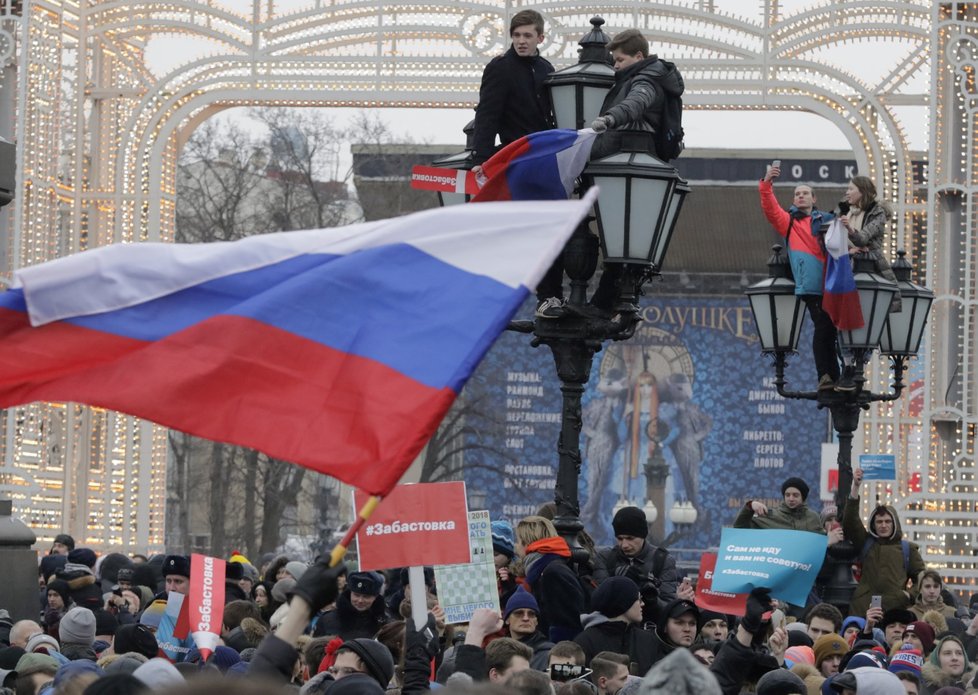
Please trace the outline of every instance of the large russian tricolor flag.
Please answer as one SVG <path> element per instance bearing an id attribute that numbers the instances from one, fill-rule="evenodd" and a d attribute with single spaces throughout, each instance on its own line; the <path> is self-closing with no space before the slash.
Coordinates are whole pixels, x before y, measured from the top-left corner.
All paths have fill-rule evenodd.
<path id="1" fill-rule="evenodd" d="M 207 438 L 248 446 L 333 476 L 372 494 L 386 495 L 425 444 L 474 369 L 594 203 L 589 196 L 583 200 L 504 203 L 431 210 L 396 219 L 331 229 L 271 234 L 229 243 L 190 245 L 144 243 L 106 247 L 18 271 L 14 288 L 0 295 L 0 408 L 41 400 L 82 402 L 125 412 Z"/>
<path id="2" fill-rule="evenodd" d="M 860 328 L 865 325 L 852 269 L 852 264 L 848 251 L 848 234 L 842 222 L 837 217 L 830 224 L 825 236 L 827 256 L 822 306 L 838 330 L 852 330 Z"/>
<path id="3" fill-rule="evenodd" d="M 569 198 L 574 189 L 574 182 L 586 166 L 596 134 L 593 130 L 554 129 L 530 134 L 511 143 L 495 154 L 482 165 L 484 175 L 487 179 L 477 194 L 472 198 L 472 202 L 508 200 L 557 200 Z"/>

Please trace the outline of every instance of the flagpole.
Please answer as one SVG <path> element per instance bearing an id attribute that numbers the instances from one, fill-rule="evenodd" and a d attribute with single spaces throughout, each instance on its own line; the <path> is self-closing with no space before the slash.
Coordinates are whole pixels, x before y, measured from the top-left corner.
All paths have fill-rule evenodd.
<path id="1" fill-rule="evenodd" d="M 330 556 L 330 567 L 335 567 L 341 562 L 347 551 L 348 546 L 353 540 L 356 534 L 366 521 L 367 521 L 383 498 L 379 496 L 371 496 L 364 504 L 358 513 L 357 518 L 337 545 L 332 550 Z"/>

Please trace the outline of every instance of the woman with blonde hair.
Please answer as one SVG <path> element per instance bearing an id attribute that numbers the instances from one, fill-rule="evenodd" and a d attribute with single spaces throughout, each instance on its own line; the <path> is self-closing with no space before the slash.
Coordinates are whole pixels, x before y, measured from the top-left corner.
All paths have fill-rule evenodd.
<path id="1" fill-rule="evenodd" d="M 878 199 L 875 184 L 868 176 L 855 176 L 850 180 L 844 198 L 850 209 L 838 218 L 847 229 L 851 246 L 850 254 L 865 253 L 875 261 L 877 272 L 887 279 L 896 282 L 896 278 L 888 260 L 883 252 L 884 235 L 892 215 L 892 211 L 887 203 Z M 899 290 L 891 303 L 890 311 L 901 311 L 901 301 Z"/>
<path id="2" fill-rule="evenodd" d="M 566 541 L 558 535 L 552 521 L 540 516 L 528 516 L 517 524 L 515 531 L 516 538 L 515 549 L 517 555 L 522 557 L 526 586 L 535 597 L 540 609 L 538 629 L 553 642 L 573 639 L 581 630 L 580 615 L 588 611 L 587 600 L 579 577 L 570 564 L 571 551 Z"/>

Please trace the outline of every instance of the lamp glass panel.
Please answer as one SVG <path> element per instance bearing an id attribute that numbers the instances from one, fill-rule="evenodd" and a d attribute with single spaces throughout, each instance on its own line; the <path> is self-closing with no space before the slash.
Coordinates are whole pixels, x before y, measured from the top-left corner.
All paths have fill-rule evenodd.
<path id="1" fill-rule="evenodd" d="M 585 86 L 582 89 L 584 127 L 590 127 L 591 123 L 600 115 L 602 105 L 609 90 L 603 87 Z"/>
<path id="2" fill-rule="evenodd" d="M 911 328 L 912 332 L 909 344 L 910 351 L 915 355 L 918 351 L 934 299 L 933 295 L 918 298 L 915 303 L 915 308 L 913 313 L 914 319 L 913 324 Z"/>
<path id="3" fill-rule="evenodd" d="M 463 193 L 443 192 L 439 192 L 442 207 L 453 205 L 463 204 L 467 202 L 467 196 Z"/>
<path id="4" fill-rule="evenodd" d="M 770 294 L 750 294 L 749 298 L 762 348 L 766 350 L 774 349 L 774 330 L 773 326 L 774 316 L 772 309 L 772 304 Z"/>
<path id="5" fill-rule="evenodd" d="M 668 204 L 670 181 L 661 179 L 650 179 L 630 177 L 631 188 L 628 249 L 626 249 L 626 257 L 643 261 L 649 260 L 656 232 L 662 206 Z"/>
<path id="6" fill-rule="evenodd" d="M 568 85 L 552 86 L 550 89 L 551 98 L 556 122 L 558 128 L 570 129 L 577 129 L 576 114 L 576 87 L 573 83 Z"/>
<path id="7" fill-rule="evenodd" d="M 669 201 L 669 207 L 666 213 L 664 223 L 655 241 L 655 247 L 652 254 L 651 259 L 656 265 L 657 269 L 661 271 L 667 246 L 671 239 L 671 235 L 680 209 L 682 204 L 685 192 L 675 187 Z"/>
<path id="8" fill-rule="evenodd" d="M 626 179 L 622 177 L 610 176 L 595 176 L 595 183 L 599 188 L 599 212 L 601 219 L 601 228 L 608 257 L 620 258 L 625 255 L 624 243 Z"/>
<path id="9" fill-rule="evenodd" d="M 914 310 L 918 303 L 915 298 L 911 298 L 904 296 L 901 303 L 901 311 L 896 313 L 889 313 L 880 340 L 880 349 L 884 354 L 893 352 L 902 353 L 906 351 L 907 344 L 911 341 L 911 321 Z"/>

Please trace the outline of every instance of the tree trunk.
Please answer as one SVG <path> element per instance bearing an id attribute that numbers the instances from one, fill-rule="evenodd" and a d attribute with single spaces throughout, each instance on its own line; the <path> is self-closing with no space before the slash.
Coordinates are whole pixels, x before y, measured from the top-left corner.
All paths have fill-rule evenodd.
<path id="1" fill-rule="evenodd" d="M 257 551 L 256 527 L 257 481 L 259 462 L 259 452 L 253 449 L 244 449 L 244 493 L 245 497 L 244 508 L 244 521 L 242 535 L 242 544 L 248 557 L 254 559 Z"/>
<path id="2" fill-rule="evenodd" d="M 212 442 L 210 460 L 210 495 L 209 518 L 211 529 L 210 553 L 216 557 L 223 557 L 226 551 L 226 543 L 225 522 L 226 516 L 225 497 L 227 489 L 224 443 Z"/>

